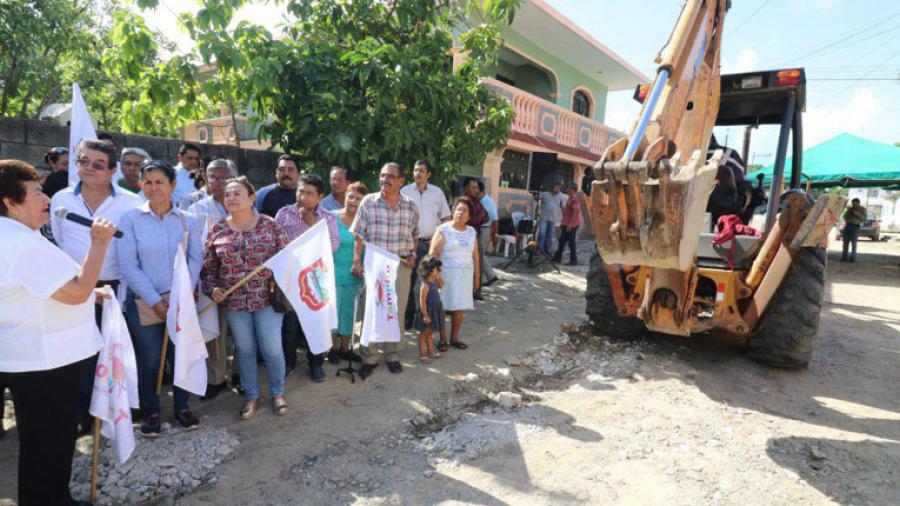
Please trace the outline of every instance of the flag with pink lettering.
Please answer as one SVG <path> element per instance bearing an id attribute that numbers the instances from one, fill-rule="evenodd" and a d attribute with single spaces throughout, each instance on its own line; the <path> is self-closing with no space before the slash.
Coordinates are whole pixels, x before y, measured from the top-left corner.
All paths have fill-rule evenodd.
<path id="1" fill-rule="evenodd" d="M 397 342 L 401 341 L 399 302 L 396 287 L 397 272 L 399 268 L 400 258 L 396 255 L 367 242 L 363 266 L 366 291 L 366 301 L 360 342 L 364 347 L 373 342 Z"/>
<path id="2" fill-rule="evenodd" d="M 207 384 L 206 359 L 208 355 L 205 338 L 199 320 L 194 295 L 194 287 L 190 277 L 183 246 L 180 242 L 177 248 L 174 267 L 173 280 L 166 320 L 169 336 L 175 346 L 175 355 L 173 377 L 173 384 L 196 395 L 205 395 Z"/>
<path id="3" fill-rule="evenodd" d="M 108 296 L 104 299 L 101 326 L 101 333 L 104 344 L 98 359 L 90 408 L 90 414 L 102 421 L 101 434 L 114 441 L 119 463 L 125 463 L 135 448 L 135 441 L 130 410 L 139 408 L 138 386 L 136 361 L 130 335 L 118 302 L 113 291 L 107 286 L 105 290 Z"/>

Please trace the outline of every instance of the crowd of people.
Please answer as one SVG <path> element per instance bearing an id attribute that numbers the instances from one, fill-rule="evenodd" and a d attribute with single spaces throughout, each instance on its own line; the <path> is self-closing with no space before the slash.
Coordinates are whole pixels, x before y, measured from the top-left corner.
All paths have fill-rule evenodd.
<path id="1" fill-rule="evenodd" d="M 303 172 L 297 159 L 287 153 L 278 157 L 274 184 L 256 190 L 232 159 L 205 159 L 199 146 L 183 144 L 174 167 L 137 147 L 120 148 L 109 138 L 81 141 L 75 153 L 53 147 L 45 158 L 50 170 L 40 171 L 21 161 L 0 160 L 0 228 L 6 240 L 0 277 L 0 388 L 10 388 L 15 406 L 20 444 L 19 495 L 21 504 L 69 504 L 68 482 L 75 438 L 94 427 L 89 410 L 99 347 L 100 306 L 94 289 L 109 286 L 121 303 L 137 359 L 141 435 L 159 437 L 163 419 L 156 374 L 174 357 L 174 342 L 163 357 L 164 330 L 176 254 L 181 244 L 197 293 L 217 302 L 220 336 L 208 343 L 207 388 L 203 400 L 212 399 L 231 384 L 246 396 L 239 417 L 249 419 L 260 409 L 261 389 L 257 364 L 263 362 L 272 410 L 279 416 L 288 413 L 284 378 L 297 366 L 298 350 L 305 339 L 297 314 L 281 299 L 270 271 L 259 266 L 320 221 L 326 222 L 334 259 L 338 322 L 330 351 L 317 355 L 305 352 L 309 377 L 317 382 L 325 380 L 324 363 L 361 362 L 358 374 L 363 380 L 373 374 L 383 358 L 390 373 L 401 374 L 401 343 L 378 343 L 350 348 L 361 293 L 365 246 L 370 243 L 401 258 L 395 286 L 406 330 L 419 332 L 419 359 L 426 364 L 451 349 L 466 350 L 461 331 L 465 313 L 483 298 L 480 290 L 498 279 L 486 258 L 498 209 L 477 177 L 464 181 L 464 193 L 449 205 L 443 190 L 429 182 L 433 170 L 428 160 L 415 161 L 409 185 L 402 165 L 390 161 L 379 170 L 377 191 L 372 191 L 342 166 L 331 167 L 328 186 L 320 176 Z M 173 417 L 187 430 L 200 426 L 190 408 L 190 393 L 173 385 Z M 65 219 L 57 210 L 94 220 L 89 228 Z M 68 156 L 74 156 L 78 183 L 69 185 Z M 560 202 L 559 213 L 579 214 Z M 257 274 L 237 288 L 238 281 L 257 270 Z"/>

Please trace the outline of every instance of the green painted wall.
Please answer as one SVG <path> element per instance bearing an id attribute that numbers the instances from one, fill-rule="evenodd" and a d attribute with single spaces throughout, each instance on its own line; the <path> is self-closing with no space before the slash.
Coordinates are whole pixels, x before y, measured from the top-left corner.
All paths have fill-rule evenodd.
<path id="1" fill-rule="evenodd" d="M 558 80 L 558 97 L 552 101 L 567 109 L 571 109 L 571 99 L 573 90 L 581 86 L 588 88 L 595 101 L 593 119 L 602 123 L 605 117 L 607 87 L 598 79 L 585 73 L 566 62 L 562 59 L 548 52 L 520 33 L 508 30 L 504 34 L 505 42 L 508 47 L 534 60 L 541 65 L 549 67 L 555 72 Z"/>

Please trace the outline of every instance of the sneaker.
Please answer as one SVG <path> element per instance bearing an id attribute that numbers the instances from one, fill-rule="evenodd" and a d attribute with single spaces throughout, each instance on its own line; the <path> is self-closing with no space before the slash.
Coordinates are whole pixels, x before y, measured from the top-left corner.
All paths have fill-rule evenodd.
<path id="1" fill-rule="evenodd" d="M 573 260 L 568 262 L 564 265 L 569 266 L 577 266 L 578 264 L 576 260 Z"/>
<path id="2" fill-rule="evenodd" d="M 486 287 L 491 285 L 498 281 L 498 277 L 494 276 L 494 277 L 482 283 L 482 286 Z"/>
<path id="3" fill-rule="evenodd" d="M 398 361 L 394 361 L 390 362 L 387 362 L 387 366 L 390 372 L 394 374 L 398 374 L 402 372 L 402 366 L 400 362 Z"/>
<path id="4" fill-rule="evenodd" d="M 372 374 L 374 370 L 379 364 L 363 364 L 360 368 L 358 372 L 360 379 L 364 380 Z"/>
<path id="5" fill-rule="evenodd" d="M 321 365 L 311 365 L 309 374 L 311 379 L 316 382 L 322 382 L 326 379 L 326 374 L 324 370 Z"/>
<path id="6" fill-rule="evenodd" d="M 332 364 L 339 364 L 341 359 L 341 355 L 338 351 L 334 350 L 332 350 L 328 352 L 327 357 L 328 362 Z"/>
<path id="7" fill-rule="evenodd" d="M 180 424 L 183 428 L 191 430 L 195 429 L 199 427 L 199 419 L 196 418 L 189 409 L 187 409 L 180 411 L 175 412 L 175 418 Z"/>
<path id="8" fill-rule="evenodd" d="M 140 429 L 142 436 L 150 438 L 155 438 L 159 436 L 161 432 L 161 423 L 159 415 L 151 415 L 143 418 Z"/>
<path id="9" fill-rule="evenodd" d="M 362 357 L 353 351 L 351 350 L 349 351 L 344 351 L 340 352 L 340 359 L 343 360 L 355 362 L 362 362 Z"/>

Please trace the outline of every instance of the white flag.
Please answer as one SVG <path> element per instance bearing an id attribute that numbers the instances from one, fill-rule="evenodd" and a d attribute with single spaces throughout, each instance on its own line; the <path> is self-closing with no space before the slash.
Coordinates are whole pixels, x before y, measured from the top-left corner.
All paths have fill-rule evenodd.
<path id="1" fill-rule="evenodd" d="M 101 333 L 104 343 L 98 359 L 89 413 L 102 421 L 101 434 L 115 442 L 119 463 L 125 463 L 135 448 L 135 440 L 130 409 L 139 407 L 137 368 L 131 339 L 118 302 L 113 291 L 108 286 L 104 289 L 108 296 L 103 302 Z"/>
<path id="2" fill-rule="evenodd" d="M 399 302 L 396 290 L 396 281 L 400 258 L 396 255 L 367 242 L 364 260 L 364 274 L 366 290 L 366 302 L 360 343 L 365 347 L 373 342 L 399 342 L 401 338 L 399 319 Z"/>
<path id="3" fill-rule="evenodd" d="M 170 338 L 175 346 L 175 356 L 173 381 L 174 385 L 197 395 L 205 395 L 207 384 L 207 373 L 205 361 L 208 355 L 202 330 L 197 315 L 197 310 L 193 294 L 193 285 L 191 281 L 183 246 L 179 242 L 175 260 L 173 282 L 167 315 L 167 327 Z"/>
<path id="4" fill-rule="evenodd" d="M 68 174 L 69 186 L 74 186 L 79 182 L 77 166 L 76 167 L 77 153 L 77 146 L 83 140 L 97 140 L 97 135 L 89 113 L 87 109 L 78 83 L 73 83 L 72 94 L 69 145 L 69 159 Z"/>
<path id="5" fill-rule="evenodd" d="M 199 322 L 205 341 L 208 342 L 219 337 L 220 333 L 219 316 L 218 307 L 212 299 L 205 295 L 202 291 L 199 291 L 197 307 L 202 310 L 212 303 L 214 307 L 199 315 Z M 214 223 L 209 223 L 212 221 L 211 216 L 207 214 L 205 218 L 205 225 L 202 232 L 201 239 L 201 244 L 206 244 L 208 233 Z"/>
<path id="6" fill-rule="evenodd" d="M 337 327 L 336 292 L 332 249 L 326 220 L 322 219 L 312 227 L 294 240 L 280 252 L 268 260 L 266 264 L 273 272 L 276 281 L 296 312 L 307 340 L 310 352 L 314 354 L 324 353 L 332 348 L 332 339 L 331 330 Z"/>

